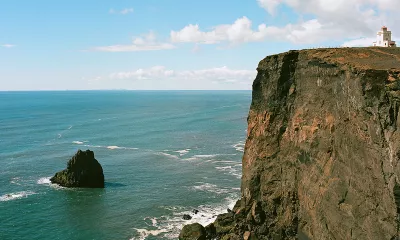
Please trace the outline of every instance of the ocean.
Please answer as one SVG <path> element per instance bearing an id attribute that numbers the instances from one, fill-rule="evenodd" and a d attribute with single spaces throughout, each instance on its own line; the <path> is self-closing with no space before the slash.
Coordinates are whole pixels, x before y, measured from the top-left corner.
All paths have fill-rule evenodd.
<path id="1" fill-rule="evenodd" d="M 240 196 L 241 161 L 245 141 L 247 124 L 246 120 L 251 100 L 251 91 L 60 91 L 56 92 L 0 92 L 0 240 L 65 239 L 104 239 L 108 240 L 117 239 L 127 240 L 140 239 L 176 239 L 183 224 L 199 222 L 205 225 L 212 222 L 217 214 L 225 212 Z M 65 169 L 67 161 L 79 150 L 94 150 L 95 157 L 102 165 L 105 177 L 105 189 L 67 189 L 50 183 L 49 179 L 58 171 Z M 182 219 L 183 214 L 190 214 L 193 218 L 188 221 Z M 197 214 L 192 213 L 193 209 L 200 210 Z"/>

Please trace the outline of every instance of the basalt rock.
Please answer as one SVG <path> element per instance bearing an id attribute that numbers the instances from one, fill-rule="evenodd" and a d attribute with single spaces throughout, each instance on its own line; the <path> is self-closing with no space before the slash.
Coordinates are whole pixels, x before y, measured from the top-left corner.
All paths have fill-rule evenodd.
<path id="1" fill-rule="evenodd" d="M 206 240 L 206 232 L 205 228 L 201 225 L 197 223 L 192 223 L 194 224 L 185 225 L 182 230 L 179 236 L 179 240 Z"/>
<path id="2" fill-rule="evenodd" d="M 98 161 L 94 158 L 94 154 L 91 150 L 84 151 L 78 150 L 76 154 L 69 161 L 66 169 L 55 174 L 56 175 L 49 180 L 52 182 L 61 185 L 61 186 L 73 188 L 73 187 L 90 188 L 104 188 L 104 176 L 102 167 Z"/>
<path id="3" fill-rule="evenodd" d="M 248 133 L 243 159 L 243 174 L 241 186 L 242 197 L 233 210 L 233 218 L 224 214 L 213 223 L 216 227 L 215 239 L 234 239 L 238 237 L 250 239 L 303 240 L 336 239 L 399 239 L 400 189 L 400 48 L 341 48 L 292 51 L 267 57 L 259 63 L 257 76 L 253 84 L 253 97 L 248 119 Z"/>

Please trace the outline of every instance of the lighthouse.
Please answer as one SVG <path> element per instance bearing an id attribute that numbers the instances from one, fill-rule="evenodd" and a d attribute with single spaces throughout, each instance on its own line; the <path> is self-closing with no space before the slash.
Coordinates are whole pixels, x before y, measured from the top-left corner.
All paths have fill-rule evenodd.
<path id="1" fill-rule="evenodd" d="M 377 32 L 377 41 L 375 42 L 373 42 L 373 46 L 382 47 L 396 47 L 396 42 L 391 40 L 391 31 L 388 31 L 388 28 L 385 26 L 384 25 L 381 29 L 381 31 Z"/>

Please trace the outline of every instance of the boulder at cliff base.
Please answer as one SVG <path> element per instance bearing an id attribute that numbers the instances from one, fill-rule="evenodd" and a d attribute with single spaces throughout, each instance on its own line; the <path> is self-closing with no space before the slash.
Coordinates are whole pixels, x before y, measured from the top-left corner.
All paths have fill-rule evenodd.
<path id="1" fill-rule="evenodd" d="M 201 224 L 197 223 L 192 223 L 194 224 L 185 225 L 182 230 L 179 236 L 179 240 L 206 240 L 206 231 L 204 227 Z"/>

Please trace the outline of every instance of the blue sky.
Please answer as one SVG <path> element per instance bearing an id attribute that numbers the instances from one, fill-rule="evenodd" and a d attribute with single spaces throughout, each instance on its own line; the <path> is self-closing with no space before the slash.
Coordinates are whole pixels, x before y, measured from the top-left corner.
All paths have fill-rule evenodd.
<path id="1" fill-rule="evenodd" d="M 216 1 L 158 0 L 135 1 L 121 0 L 117 1 L 85 0 L 54 1 L 46 0 L 29 1 L 15 0 L 0 0 L 0 90 L 66 90 L 89 89 L 250 89 L 255 76 L 258 62 L 268 55 L 294 49 L 324 46 L 347 46 L 370 45 L 381 25 L 388 25 L 394 36 L 400 32 L 400 27 L 394 24 L 399 20 L 394 10 L 400 8 L 400 2 L 385 0 L 223 0 Z"/>

